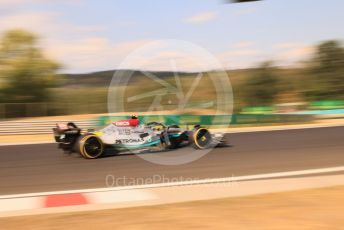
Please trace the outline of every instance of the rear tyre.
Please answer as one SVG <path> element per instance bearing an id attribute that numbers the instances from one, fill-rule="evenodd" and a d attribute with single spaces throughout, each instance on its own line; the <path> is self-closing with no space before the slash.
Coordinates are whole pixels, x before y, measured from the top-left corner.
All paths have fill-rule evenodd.
<path id="1" fill-rule="evenodd" d="M 195 130 L 192 136 L 192 146 L 196 149 L 205 149 L 211 147 L 212 139 L 212 137 L 210 133 L 207 129 L 203 128 L 198 128 L 200 129 Z"/>
<path id="2" fill-rule="evenodd" d="M 91 134 L 92 135 L 87 135 L 82 138 L 79 143 L 79 152 L 84 158 L 89 159 L 95 159 L 101 157 L 104 152 L 104 145 L 100 139 L 96 136 Z"/>

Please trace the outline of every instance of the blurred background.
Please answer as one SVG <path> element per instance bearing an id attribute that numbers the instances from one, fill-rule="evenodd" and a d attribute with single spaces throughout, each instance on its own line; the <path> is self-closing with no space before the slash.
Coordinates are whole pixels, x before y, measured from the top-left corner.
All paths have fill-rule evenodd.
<path id="1" fill-rule="evenodd" d="M 159 229 L 255 229 L 343 229 L 344 151 L 343 139 L 344 111 L 344 10 L 344 0 L 263 0 L 259 1 L 211 0 L 117 0 L 109 1 L 79 0 L 0 0 L 0 217 L 6 216 L 10 212 L 30 215 L 13 218 L 0 218 L 0 229 L 95 229 L 101 226 L 105 229 Z M 212 149 L 210 153 L 195 161 L 182 165 L 157 165 L 129 153 L 87 161 L 78 154 L 62 153 L 53 142 L 52 128 L 58 123 L 75 122 L 82 130 L 97 128 L 119 119 L 125 119 L 134 114 L 146 121 L 159 121 L 188 128 L 197 123 L 216 132 L 223 132 L 229 146 Z M 127 56 L 149 44 L 158 43 L 167 39 L 184 41 L 201 47 L 215 57 L 223 68 L 205 68 L 206 64 L 195 65 L 179 50 L 162 51 L 157 49 L 136 59 L 129 68 L 120 67 Z M 154 176 L 191 183 L 146 190 L 142 187 L 109 189 L 106 179 L 109 175 L 118 178 L 128 178 L 146 185 L 154 183 Z M 187 147 L 158 153 L 167 158 L 197 153 Z M 114 210 L 95 210 L 112 207 L 134 207 Z M 327 187 L 337 187 L 281 193 L 286 191 Z M 110 84 L 118 76 L 128 76 L 115 84 Z M 122 95 L 109 98 L 109 89 Z M 31 216 L 40 213 L 53 213 L 56 209 L 60 214 Z M 215 85 L 220 85 L 224 90 L 222 97 Z M 149 59 L 156 60 L 143 69 Z M 134 186 L 129 181 L 119 185 Z M 108 113 L 109 104 L 116 109 Z M 239 198 L 218 199 L 235 195 Z M 155 206 L 160 202 L 171 205 Z M 61 213 L 67 209 L 74 213 Z M 222 84 L 224 79 L 231 84 Z M 189 203 L 171 203 L 193 201 Z"/>
<path id="2" fill-rule="evenodd" d="M 38 1 L 33 0 L 15 1 L 1 0 L 0 10 L 0 119 L 10 119 L 24 117 L 53 116 L 77 114 L 100 114 L 107 113 L 107 93 L 112 77 L 121 61 L 130 53 L 148 42 L 169 38 L 184 40 L 197 44 L 215 55 L 224 67 L 231 81 L 234 97 L 234 114 L 268 114 L 339 115 L 344 113 L 344 50 L 342 42 L 344 31 L 341 29 L 343 2 L 338 0 L 313 2 L 309 0 L 285 2 L 281 0 L 269 1 L 257 1 L 240 4 L 226 4 L 222 1 L 173 1 L 161 3 L 154 1 L 97 2 L 91 1 Z M 200 70 L 185 63 L 178 63 L 177 69 L 161 65 L 152 66 L 149 71 L 168 82 L 173 82 L 176 70 L 181 77 L 183 85 L 190 85 Z M 139 94 L 153 89 L 148 80 L 137 68 L 123 71 L 133 71 L 133 79 L 129 83 L 127 91 Z M 208 81 L 201 81 L 189 104 L 206 102 L 215 93 Z M 144 111 L 152 101 L 145 100 L 126 106 L 126 112 Z M 161 100 L 165 110 L 175 110 L 170 100 Z M 212 114 L 211 108 L 206 112 Z M 164 59 L 166 54 L 161 54 Z"/>

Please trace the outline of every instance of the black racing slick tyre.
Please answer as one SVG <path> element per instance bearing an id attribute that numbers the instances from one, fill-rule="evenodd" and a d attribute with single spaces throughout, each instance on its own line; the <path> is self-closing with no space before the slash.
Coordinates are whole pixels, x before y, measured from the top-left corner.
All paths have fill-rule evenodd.
<path id="1" fill-rule="evenodd" d="M 192 135 L 192 146 L 196 149 L 205 149 L 211 147 L 212 141 L 212 137 L 209 131 L 210 130 L 208 130 L 204 128 L 200 128 L 196 130 L 195 130 Z"/>
<path id="2" fill-rule="evenodd" d="M 87 135 L 81 138 L 79 142 L 79 152 L 81 155 L 82 156 L 87 159 L 95 159 L 101 157 L 104 152 L 104 145 L 102 142 L 96 135 L 90 134 L 91 135 Z"/>

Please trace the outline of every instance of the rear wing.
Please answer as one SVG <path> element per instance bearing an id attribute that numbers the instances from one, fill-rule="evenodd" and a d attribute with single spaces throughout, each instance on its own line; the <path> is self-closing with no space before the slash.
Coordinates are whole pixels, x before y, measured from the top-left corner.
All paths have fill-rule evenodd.
<path id="1" fill-rule="evenodd" d="M 52 129 L 54 134 L 55 141 L 57 142 L 61 142 L 62 139 L 68 139 L 68 137 L 72 136 L 76 136 L 80 135 L 81 131 L 81 129 L 76 126 L 73 122 L 70 122 L 66 124 L 64 123 L 57 123 L 55 128 Z"/>

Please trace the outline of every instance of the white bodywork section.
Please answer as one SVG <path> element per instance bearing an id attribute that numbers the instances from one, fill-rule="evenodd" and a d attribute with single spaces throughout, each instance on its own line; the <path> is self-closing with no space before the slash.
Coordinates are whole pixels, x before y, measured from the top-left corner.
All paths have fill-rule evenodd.
<path id="1" fill-rule="evenodd" d="M 104 144 L 116 145 L 135 146 L 144 144 L 149 143 L 155 141 L 159 138 L 155 132 L 149 128 L 145 127 L 145 125 L 131 126 L 117 126 L 113 124 L 111 124 L 100 130 L 101 135 L 100 137 Z"/>

